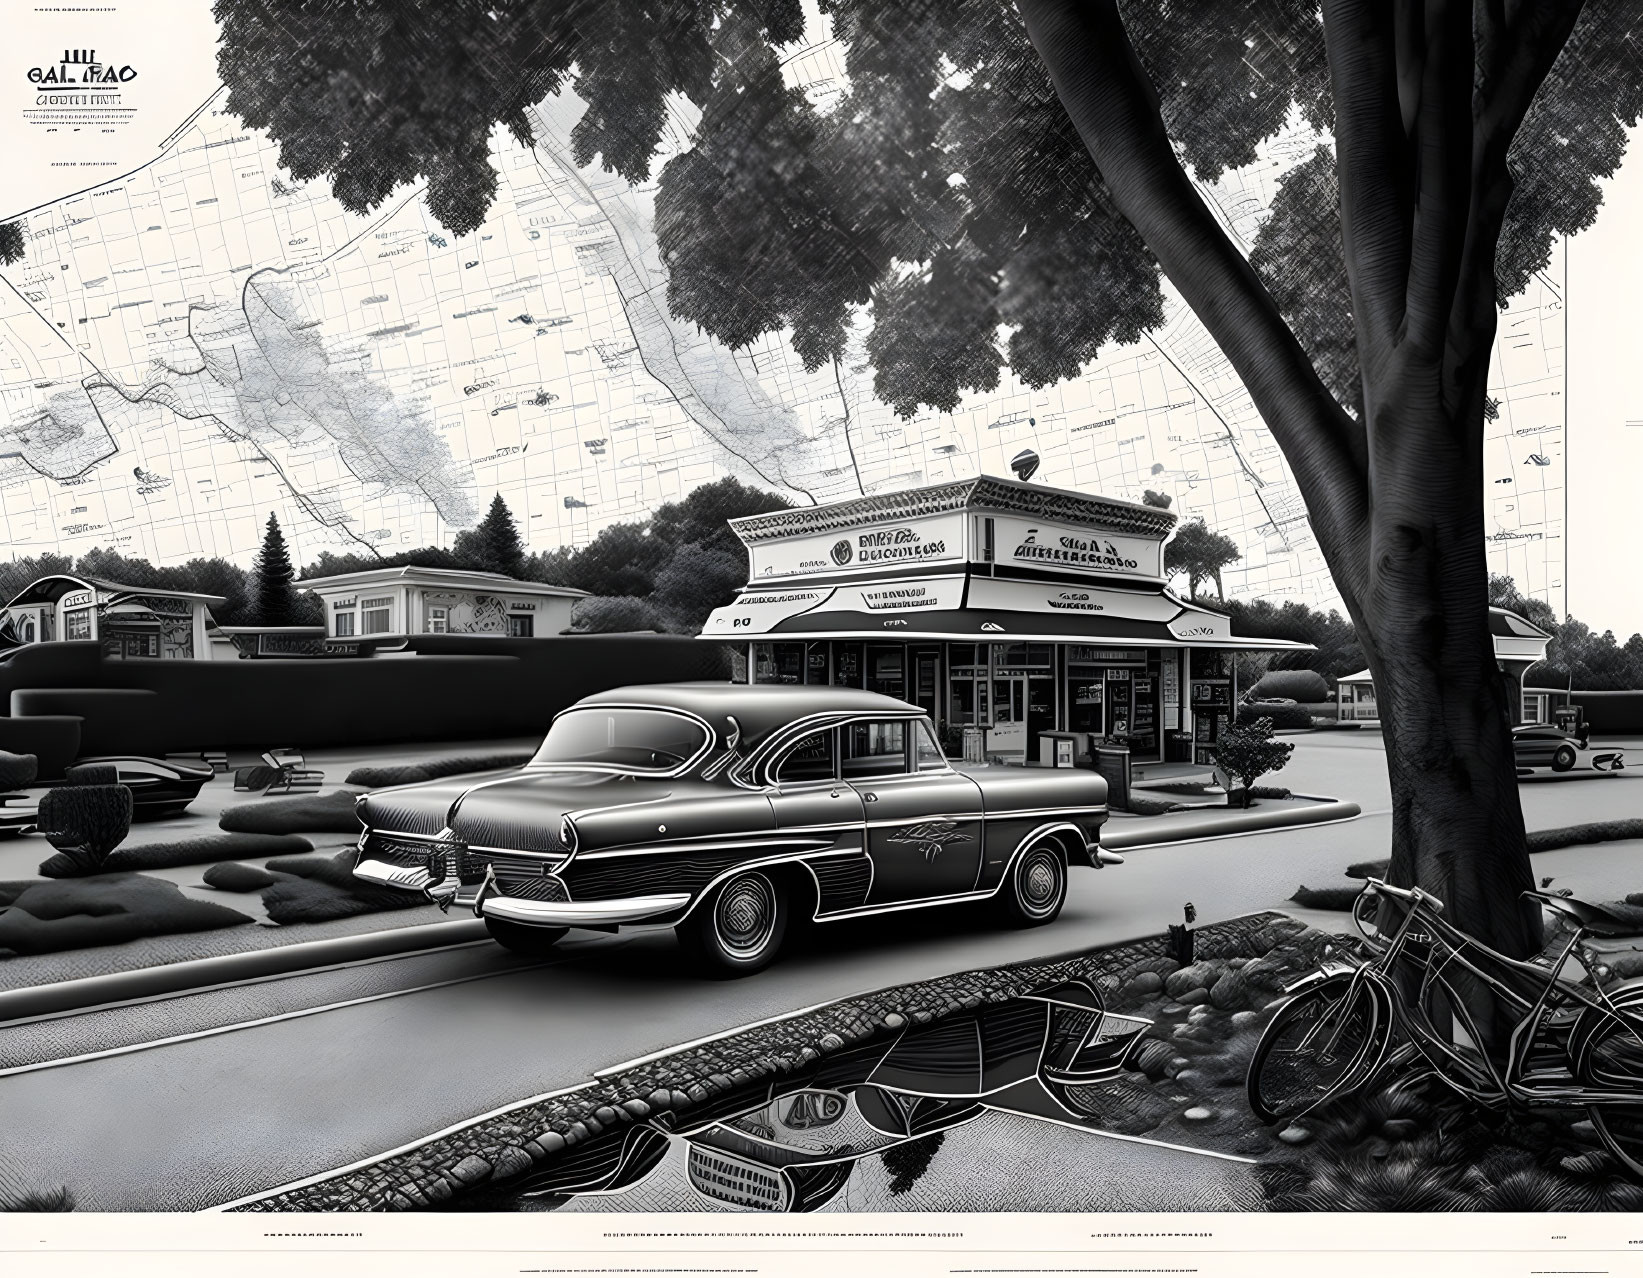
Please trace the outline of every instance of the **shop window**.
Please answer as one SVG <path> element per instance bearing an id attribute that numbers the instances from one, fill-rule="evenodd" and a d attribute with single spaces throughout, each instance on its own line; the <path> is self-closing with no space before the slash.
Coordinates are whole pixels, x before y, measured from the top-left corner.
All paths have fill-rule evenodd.
<path id="1" fill-rule="evenodd" d="M 385 634 L 391 632 L 392 600 L 388 597 L 362 600 L 361 608 L 362 633 L 366 635 Z"/>
<path id="2" fill-rule="evenodd" d="M 507 619 L 508 628 L 507 632 L 509 637 L 534 637 L 534 615 L 528 614 L 510 614 Z"/>
<path id="3" fill-rule="evenodd" d="M 338 637 L 353 637 L 356 633 L 356 615 L 354 611 L 349 610 L 333 613 L 333 636 Z"/>
<path id="4" fill-rule="evenodd" d="M 900 647 L 868 647 L 869 673 L 868 690 L 901 699 L 905 694 L 904 665 L 904 653 Z"/>
<path id="5" fill-rule="evenodd" d="M 862 648 L 860 644 L 838 644 L 834 656 L 833 681 L 835 685 L 859 688 L 863 687 L 862 676 Z"/>
<path id="6" fill-rule="evenodd" d="M 427 611 L 425 632 L 433 634 L 443 634 L 448 633 L 448 609 L 444 607 L 429 607 Z"/>
<path id="7" fill-rule="evenodd" d="M 65 621 L 65 640 L 88 640 L 92 638 L 92 624 L 90 610 L 80 610 L 67 614 Z"/>
<path id="8" fill-rule="evenodd" d="M 843 769 L 846 780 L 899 775 L 907 773 L 907 725 L 905 720 L 849 724 L 844 730 L 846 741 Z"/>
<path id="9" fill-rule="evenodd" d="M 814 642 L 807 645 L 805 675 L 805 683 L 812 685 L 828 685 L 828 646 L 826 642 Z"/>
<path id="10" fill-rule="evenodd" d="M 803 739 L 779 764 L 776 775 L 777 784 L 785 784 L 832 780 L 835 776 L 835 764 L 834 731 L 829 729 Z"/>

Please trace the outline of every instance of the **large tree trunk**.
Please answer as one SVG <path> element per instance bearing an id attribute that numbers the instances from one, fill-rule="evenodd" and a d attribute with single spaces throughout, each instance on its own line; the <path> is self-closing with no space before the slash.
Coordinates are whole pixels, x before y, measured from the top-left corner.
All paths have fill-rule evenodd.
<path id="1" fill-rule="evenodd" d="M 1222 232 L 1183 170 L 1165 133 L 1156 94 L 1128 38 L 1115 0 L 1016 0 L 1035 46 L 1114 200 L 1232 363 L 1291 466 L 1330 571 L 1365 648 L 1382 709 L 1394 812 L 1390 877 L 1442 897 L 1453 923 L 1504 953 L 1525 957 L 1540 944 L 1540 914 L 1519 898 L 1532 885 L 1505 703 L 1488 624 L 1482 461 L 1484 392 L 1495 324 L 1494 251 L 1512 184 L 1505 153 L 1534 93 L 1567 37 L 1581 4 L 1477 8 L 1461 0 L 1324 0 L 1342 193 L 1342 225 L 1364 383 L 1364 421 L 1355 420 L 1329 394 L 1249 264 Z"/>

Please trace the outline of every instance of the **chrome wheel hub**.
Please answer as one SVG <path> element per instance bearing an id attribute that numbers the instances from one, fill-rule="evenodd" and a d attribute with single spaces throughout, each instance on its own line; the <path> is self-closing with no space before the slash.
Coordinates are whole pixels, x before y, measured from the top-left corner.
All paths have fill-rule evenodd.
<path id="1" fill-rule="evenodd" d="M 1049 913 L 1056 904 L 1060 893 L 1061 873 L 1059 862 L 1054 852 L 1046 848 L 1035 848 L 1025 856 L 1017 875 L 1021 904 L 1028 913 L 1039 916 Z"/>
<path id="2" fill-rule="evenodd" d="M 732 880 L 720 892 L 714 906 L 715 931 L 726 953 L 741 960 L 756 957 L 767 947 L 773 934 L 777 915 L 776 893 L 772 883 L 763 874 L 749 873 Z"/>

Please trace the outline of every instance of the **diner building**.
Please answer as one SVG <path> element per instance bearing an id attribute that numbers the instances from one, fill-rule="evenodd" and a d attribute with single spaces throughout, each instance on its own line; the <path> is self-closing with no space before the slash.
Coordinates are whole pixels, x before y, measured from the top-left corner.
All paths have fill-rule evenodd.
<path id="1" fill-rule="evenodd" d="M 57 574 L 38 578 L 12 598 L 0 611 L 0 647 L 56 641 L 97 642 L 109 658 L 204 659 L 211 655 L 207 632 L 211 622 L 209 608 L 226 603 L 221 596 L 127 585 L 81 575 Z"/>
<path id="2" fill-rule="evenodd" d="M 1070 735 L 1077 760 L 1106 742 L 1127 745 L 1133 764 L 1182 764 L 1208 768 L 1211 748 L 1237 711 L 1234 653 L 1241 650 L 1309 650 L 1309 644 L 1234 636 L 1227 616 L 1176 596 L 1168 587 L 1162 559 L 1177 516 L 1155 507 L 988 476 L 898 492 L 733 519 L 730 525 L 747 547 L 751 579 L 733 601 L 710 615 L 701 637 L 734 644 L 738 678 L 755 682 L 824 683 L 866 688 L 918 704 L 931 715 L 951 751 L 967 733 L 985 758 L 1021 764 L 1055 760 L 1055 742 Z"/>
<path id="3" fill-rule="evenodd" d="M 588 593 L 574 588 L 519 580 L 491 572 L 408 566 L 376 568 L 297 581 L 296 588 L 317 593 L 325 611 L 324 641 L 330 647 L 349 646 L 365 639 L 388 641 L 424 634 L 457 634 L 521 638 L 555 636 L 570 626 L 573 603 Z"/>

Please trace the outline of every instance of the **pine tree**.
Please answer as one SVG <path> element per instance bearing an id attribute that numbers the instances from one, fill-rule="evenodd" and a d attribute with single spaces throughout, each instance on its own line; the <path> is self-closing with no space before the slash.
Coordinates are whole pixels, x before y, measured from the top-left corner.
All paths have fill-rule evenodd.
<path id="1" fill-rule="evenodd" d="M 254 564 L 255 582 L 254 610 L 257 623 L 268 626 L 297 624 L 299 607 L 293 584 L 294 572 L 288 549 L 276 516 L 270 513 L 263 544 Z"/>
<path id="2" fill-rule="evenodd" d="M 453 547 L 454 553 L 470 567 L 477 570 L 500 573 L 512 577 L 522 577 L 525 565 L 525 553 L 514 518 L 501 495 L 497 492 L 484 519 L 474 528 L 459 534 Z"/>

